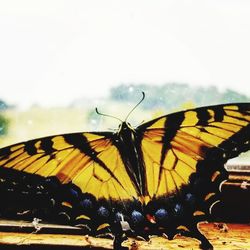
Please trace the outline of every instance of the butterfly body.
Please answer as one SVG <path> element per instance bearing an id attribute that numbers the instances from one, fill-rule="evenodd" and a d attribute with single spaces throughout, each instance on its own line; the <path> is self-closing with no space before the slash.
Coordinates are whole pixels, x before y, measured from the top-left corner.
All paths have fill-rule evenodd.
<path id="1" fill-rule="evenodd" d="M 188 110 L 159 117 L 134 128 L 125 120 L 115 133 L 107 132 L 86 132 L 51 136 L 32 140 L 7 147 L 0 150 L 0 197 L 8 197 L 7 201 L 0 209 L 1 217 L 11 217 L 24 219 L 40 218 L 44 220 L 80 226 L 84 233 L 91 234 L 95 236 L 106 235 L 115 235 L 114 248 L 119 250 L 125 235 L 147 239 L 152 235 L 167 235 L 170 240 L 178 233 L 196 238 L 200 240 L 204 249 L 212 249 L 211 243 L 199 232 L 197 225 L 200 221 L 208 219 L 219 200 L 221 183 L 227 179 L 227 172 L 224 167 L 226 161 L 250 149 L 250 103 L 211 106 Z"/>
<path id="2" fill-rule="evenodd" d="M 143 163 L 142 155 L 140 149 L 140 135 L 130 124 L 126 122 L 122 122 L 116 135 L 116 140 L 112 140 L 116 143 L 114 144 L 117 148 L 119 152 L 121 152 L 122 159 L 130 176 L 133 181 L 134 185 L 139 196 L 145 196 L 147 191 L 146 190 L 146 186 L 145 173 Z"/>

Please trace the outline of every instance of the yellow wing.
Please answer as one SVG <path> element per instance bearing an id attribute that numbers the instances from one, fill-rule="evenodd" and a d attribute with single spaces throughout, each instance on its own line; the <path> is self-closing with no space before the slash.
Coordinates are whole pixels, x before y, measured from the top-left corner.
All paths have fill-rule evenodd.
<path id="1" fill-rule="evenodd" d="M 112 143 L 112 139 L 106 136 L 112 133 L 75 133 L 48 137 L 33 140 L 7 147 L 0 150 L 0 166 L 25 172 L 40 175 L 45 177 L 52 176 L 56 176 L 63 184 L 71 182 L 78 186 L 83 192 L 93 194 L 98 199 L 104 198 L 108 200 L 115 200 L 122 201 L 137 198 L 137 192 L 128 175 L 117 148 Z"/>
<path id="2" fill-rule="evenodd" d="M 182 186 L 189 183 L 191 175 L 199 170 L 200 172 L 204 171 L 211 178 L 211 182 L 214 181 L 216 176 L 220 174 L 221 166 L 230 158 L 235 157 L 242 152 L 249 149 L 250 139 L 250 104 L 231 104 L 227 105 L 220 105 L 201 108 L 176 113 L 161 117 L 141 125 L 137 130 L 143 133 L 141 144 L 142 152 L 144 160 L 147 184 L 149 198 L 164 196 L 169 196 L 172 194 L 176 194 L 180 191 Z"/>

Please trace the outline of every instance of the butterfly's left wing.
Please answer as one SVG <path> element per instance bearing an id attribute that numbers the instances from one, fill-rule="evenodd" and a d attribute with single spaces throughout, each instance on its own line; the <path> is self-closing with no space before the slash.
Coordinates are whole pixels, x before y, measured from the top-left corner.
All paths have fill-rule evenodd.
<path id="1" fill-rule="evenodd" d="M 155 198 L 163 196 L 167 197 L 180 194 L 184 186 L 190 187 L 193 182 L 197 183 L 204 176 L 209 178 L 207 187 L 218 179 L 219 180 L 225 171 L 223 165 L 229 158 L 232 158 L 249 149 L 250 145 L 250 103 L 240 104 L 217 105 L 194 109 L 175 113 L 155 119 L 136 128 L 141 137 L 141 149 L 144 161 L 149 200 Z M 206 200 L 210 199 L 219 190 L 207 190 L 202 199 Z"/>
<path id="2" fill-rule="evenodd" d="M 83 193 L 88 193 L 94 196 L 97 200 L 102 199 L 110 202 L 111 200 L 121 202 L 128 200 L 132 200 L 137 197 L 137 192 L 127 173 L 119 152 L 112 142 L 113 134 L 108 132 L 102 133 L 78 133 L 53 136 L 32 140 L 1 149 L 0 152 L 0 168 L 5 168 L 38 175 L 45 177 L 52 176 L 56 176 L 62 184 L 71 182 L 79 187 Z"/>

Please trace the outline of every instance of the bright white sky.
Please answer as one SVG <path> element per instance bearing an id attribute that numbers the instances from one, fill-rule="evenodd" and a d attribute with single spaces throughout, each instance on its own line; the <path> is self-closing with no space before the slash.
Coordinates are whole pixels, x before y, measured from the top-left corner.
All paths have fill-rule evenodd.
<path id="1" fill-rule="evenodd" d="M 101 97 L 106 95 L 110 87 L 122 83 L 141 83 L 160 84 L 171 82 L 187 83 L 206 86 L 212 84 L 217 86 L 221 89 L 231 88 L 250 96 L 250 1 L 211 0 L 207 1 L 195 0 L 191 1 L 165 0 L 160 1 L 134 0 L 115 1 L 105 0 L 45 0 L 41 1 L 33 0 L 0 0 L 0 97 L 9 103 L 25 106 L 37 103 L 44 105 L 64 105 L 81 97 Z"/>

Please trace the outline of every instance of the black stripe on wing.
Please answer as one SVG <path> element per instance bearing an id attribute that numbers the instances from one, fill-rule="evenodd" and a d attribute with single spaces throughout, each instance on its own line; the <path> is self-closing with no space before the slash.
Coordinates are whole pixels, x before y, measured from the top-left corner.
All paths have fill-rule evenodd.
<path id="1" fill-rule="evenodd" d="M 90 157 L 91 159 L 92 160 L 97 163 L 105 169 L 112 177 L 114 179 L 121 185 L 121 184 L 114 174 L 112 172 L 104 162 L 98 158 L 98 153 L 91 147 L 87 138 L 87 137 L 82 134 L 82 135 L 80 138 L 78 134 L 71 134 L 69 135 L 64 135 L 64 137 L 65 141 L 73 146 L 73 147 L 78 149 L 83 153 Z"/>

